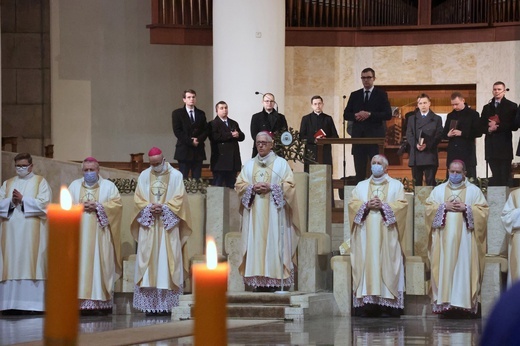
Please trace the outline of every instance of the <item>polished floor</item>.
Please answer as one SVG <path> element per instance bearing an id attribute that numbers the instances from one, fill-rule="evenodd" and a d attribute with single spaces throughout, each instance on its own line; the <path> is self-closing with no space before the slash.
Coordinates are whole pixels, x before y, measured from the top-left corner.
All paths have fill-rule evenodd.
<path id="1" fill-rule="evenodd" d="M 434 318 L 409 317 L 391 318 L 332 317 L 328 316 L 308 320 L 301 322 L 280 320 L 257 326 L 230 330 L 228 334 L 228 345 L 417 345 L 477 345 L 482 331 L 482 320 L 447 320 Z M 111 315 L 104 317 L 94 317 L 89 316 L 81 317 L 80 328 L 81 333 L 92 333 L 111 330 L 138 327 L 156 324 L 171 323 L 172 328 L 175 328 L 175 322 L 171 322 L 169 317 L 147 317 L 143 314 Z M 42 339 L 43 323 L 43 317 L 0 316 L 0 345 L 9 345 Z M 190 336 L 181 338 L 161 341 L 139 345 L 192 345 L 194 339 Z"/>

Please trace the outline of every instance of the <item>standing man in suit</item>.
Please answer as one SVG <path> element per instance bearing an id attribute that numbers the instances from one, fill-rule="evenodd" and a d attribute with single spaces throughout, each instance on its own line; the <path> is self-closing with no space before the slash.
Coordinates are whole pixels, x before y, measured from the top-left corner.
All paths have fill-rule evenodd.
<path id="1" fill-rule="evenodd" d="M 250 129 L 252 138 L 256 141 L 256 136 L 259 132 L 266 131 L 273 133 L 280 133 L 288 129 L 287 121 L 284 115 L 278 112 L 275 108 L 275 96 L 271 93 L 265 93 L 263 96 L 263 110 L 260 112 L 253 115 L 251 120 Z M 256 147 L 254 145 L 252 157 L 256 156 L 258 152 Z"/>
<path id="2" fill-rule="evenodd" d="M 409 166 L 412 167 L 412 175 L 415 182 L 415 186 L 421 186 L 423 181 L 423 175 L 424 173 L 426 185 L 431 186 L 436 186 L 435 176 L 439 165 L 438 156 L 438 145 L 441 141 L 443 129 L 441 117 L 430 110 L 431 102 L 429 96 L 423 93 L 418 98 L 418 106 L 419 110 L 415 115 L 410 117 L 408 121 L 406 137 L 410 147 Z"/>
<path id="3" fill-rule="evenodd" d="M 234 188 L 237 174 L 241 170 L 242 166 L 238 142 L 245 140 L 245 134 L 241 131 L 237 122 L 228 117 L 228 105 L 223 101 L 219 101 L 215 107 L 217 115 L 210 123 L 211 163 L 211 170 L 213 174 L 213 180 L 212 185 L 217 186 L 225 186 L 230 188 Z"/>
<path id="4" fill-rule="evenodd" d="M 505 98 L 506 88 L 504 82 L 498 81 L 493 84 L 493 97 L 488 104 L 485 105 L 481 113 L 480 123 L 481 131 L 485 136 L 485 158 L 488 163 L 492 173 L 493 177 L 489 185 L 496 186 L 510 186 L 511 170 L 511 163 L 513 158 L 512 131 L 519 129 L 515 123 L 515 117 L 517 109 L 517 104 Z"/>
<path id="5" fill-rule="evenodd" d="M 305 147 L 306 157 L 309 153 L 313 153 L 315 159 L 317 162 L 317 149 L 316 140 L 319 138 L 337 138 L 339 137 L 334 123 L 332 117 L 322 112 L 322 109 L 324 104 L 321 96 L 316 95 L 311 98 L 311 106 L 313 110 L 311 113 L 302 117 L 300 129 L 300 139 L 305 139 L 306 143 Z M 327 164 L 332 165 L 332 146 L 329 144 L 323 146 L 323 164 Z M 304 171 L 308 173 L 310 161 L 305 160 L 304 167 Z M 322 135 L 316 135 L 320 129 L 324 134 Z"/>
<path id="6" fill-rule="evenodd" d="M 453 160 L 460 160 L 465 162 L 466 166 L 466 177 L 476 179 L 476 166 L 477 164 L 475 139 L 481 136 L 479 121 L 479 114 L 465 103 L 465 99 L 460 92 L 455 92 L 451 94 L 451 104 L 454 110 L 447 115 L 443 133 L 443 139 L 448 139 L 447 158 L 447 169 Z M 449 175 L 447 170 L 447 179 Z"/>
<path id="7" fill-rule="evenodd" d="M 172 120 L 173 132 L 177 139 L 176 148 L 174 158 L 179 164 L 179 169 L 183 176 L 183 179 L 187 179 L 191 170 L 192 179 L 201 179 L 202 163 L 206 158 L 204 142 L 207 137 L 207 124 L 205 112 L 195 107 L 196 101 L 196 91 L 189 89 L 183 92 L 184 107 L 177 109 L 172 112 Z"/>
<path id="8" fill-rule="evenodd" d="M 392 112 L 386 92 L 379 88 L 374 87 L 375 75 L 375 71 L 371 68 L 364 68 L 361 73 L 361 79 L 363 84 L 363 88 L 351 93 L 346 107 L 344 111 L 344 119 L 348 121 L 354 121 L 352 131 L 352 138 L 385 137 L 386 133 L 386 125 L 385 121 L 390 120 L 392 116 Z M 379 154 L 378 145 L 352 145 L 352 152 L 354 160 L 356 175 L 356 184 L 367 178 L 367 164 L 375 155 Z"/>

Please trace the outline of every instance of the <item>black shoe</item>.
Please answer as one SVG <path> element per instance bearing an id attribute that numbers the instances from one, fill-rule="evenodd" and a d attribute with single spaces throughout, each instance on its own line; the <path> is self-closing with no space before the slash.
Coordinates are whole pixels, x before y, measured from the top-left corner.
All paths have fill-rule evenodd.
<path id="1" fill-rule="evenodd" d="M 151 317 L 172 316 L 171 315 L 171 311 L 162 311 L 158 312 L 146 312 L 146 316 Z"/>
<path id="2" fill-rule="evenodd" d="M 2 311 L 2 315 L 5 316 L 39 316 L 44 314 L 44 312 L 42 311 L 23 310 L 13 309 L 8 309 L 10 310 L 6 310 Z"/>
<path id="3" fill-rule="evenodd" d="M 81 316 L 105 316 L 109 315 L 112 311 L 112 309 L 85 309 L 80 311 Z"/>

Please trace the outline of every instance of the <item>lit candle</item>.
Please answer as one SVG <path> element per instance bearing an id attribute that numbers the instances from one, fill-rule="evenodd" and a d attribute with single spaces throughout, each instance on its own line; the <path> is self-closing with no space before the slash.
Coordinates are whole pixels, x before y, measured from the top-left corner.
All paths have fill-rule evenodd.
<path id="1" fill-rule="evenodd" d="M 48 261 L 47 278 L 45 290 L 45 320 L 44 333 L 45 345 L 75 345 L 77 341 L 79 313 L 78 298 L 79 237 L 80 233 L 80 226 L 83 209 L 82 205 L 72 206 L 72 198 L 66 187 L 62 187 L 60 194 L 60 204 L 50 204 L 47 209 L 48 229 Z"/>
<path id="2" fill-rule="evenodd" d="M 227 345 L 227 294 L 228 263 L 218 263 L 216 246 L 214 241 L 211 239 L 207 241 L 206 252 L 206 259 L 207 263 L 193 265 L 195 304 L 193 311 L 195 320 L 194 339 L 196 345 L 204 345 L 223 346 Z"/>

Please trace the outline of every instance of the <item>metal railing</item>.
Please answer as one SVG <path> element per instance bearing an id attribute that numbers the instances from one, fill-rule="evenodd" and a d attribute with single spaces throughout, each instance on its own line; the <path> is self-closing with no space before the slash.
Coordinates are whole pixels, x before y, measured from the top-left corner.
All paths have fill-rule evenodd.
<path id="1" fill-rule="evenodd" d="M 431 8 L 420 7 L 424 0 L 286 0 L 286 27 L 346 28 L 389 26 L 414 26 L 419 25 L 418 19 L 421 14 L 429 13 L 431 25 L 457 25 L 473 23 L 489 23 L 520 22 L 520 0 L 456 0 L 432 1 Z M 194 27 L 212 27 L 212 12 L 213 0 L 152 0 L 152 6 L 156 12 L 153 16 L 155 25 Z"/>

